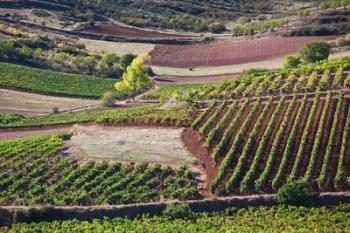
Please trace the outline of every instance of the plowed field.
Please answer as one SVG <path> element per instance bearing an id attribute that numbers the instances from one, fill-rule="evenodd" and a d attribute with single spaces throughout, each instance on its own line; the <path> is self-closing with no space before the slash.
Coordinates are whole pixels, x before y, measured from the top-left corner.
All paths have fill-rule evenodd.
<path id="1" fill-rule="evenodd" d="M 220 66 L 238 64 L 261 61 L 268 59 L 275 58 L 295 53 L 308 42 L 319 40 L 332 40 L 336 38 L 333 36 L 329 36 L 325 37 L 307 37 L 269 38 L 249 40 L 245 40 L 203 45 L 161 45 L 157 46 L 150 52 L 151 60 L 150 65 L 184 68 L 197 67 Z"/>

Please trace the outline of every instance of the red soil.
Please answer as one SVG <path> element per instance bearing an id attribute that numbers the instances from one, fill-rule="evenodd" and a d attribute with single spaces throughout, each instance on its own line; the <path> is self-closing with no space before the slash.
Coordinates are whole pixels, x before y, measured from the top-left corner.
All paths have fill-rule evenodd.
<path id="1" fill-rule="evenodd" d="M 206 173 L 207 177 L 202 193 L 203 197 L 210 197 L 211 195 L 209 191 L 209 185 L 211 181 L 215 178 L 217 170 L 216 171 L 215 163 L 211 158 L 207 150 L 202 146 L 201 145 L 201 137 L 191 129 L 187 127 L 183 132 L 181 137 L 186 147 L 195 157 L 203 162 L 203 167 Z"/>
<path id="2" fill-rule="evenodd" d="M 261 61 L 268 59 L 280 57 L 297 52 L 298 50 L 308 42 L 318 40 L 334 40 L 336 36 L 328 36 L 320 37 L 315 36 L 311 37 L 281 37 L 234 41 L 214 44 L 188 45 L 160 45 L 155 47 L 150 53 L 151 59 L 150 64 L 153 65 L 173 67 L 181 68 L 217 66 L 240 64 Z"/>
<path id="3" fill-rule="evenodd" d="M 144 38 L 146 39 L 150 39 L 154 38 L 159 39 L 164 38 L 162 39 L 171 38 L 185 38 L 189 36 L 175 34 L 163 33 L 155 31 L 145 30 L 137 28 L 129 27 L 122 26 L 113 24 L 102 24 L 100 25 L 99 25 L 87 28 L 81 30 L 81 32 L 85 32 L 89 33 L 107 35 L 111 35 L 126 38 L 136 38 L 140 39 Z"/>

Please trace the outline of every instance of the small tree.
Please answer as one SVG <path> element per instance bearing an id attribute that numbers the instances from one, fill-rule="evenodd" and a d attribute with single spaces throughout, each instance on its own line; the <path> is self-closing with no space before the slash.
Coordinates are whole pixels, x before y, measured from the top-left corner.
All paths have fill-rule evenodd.
<path id="1" fill-rule="evenodd" d="M 101 98 L 102 105 L 106 107 L 110 107 L 114 106 L 115 102 L 115 97 L 113 93 L 111 92 L 106 92 L 106 94 L 105 92 Z"/>
<path id="2" fill-rule="evenodd" d="M 289 205 L 301 206 L 306 205 L 311 205 L 315 198 L 315 194 L 311 192 L 309 183 L 302 180 L 298 180 L 300 181 L 294 181 L 286 184 L 280 188 L 277 194 L 277 200 L 280 204 Z"/>
<path id="3" fill-rule="evenodd" d="M 96 59 L 92 56 L 87 56 L 84 61 L 86 66 L 88 69 L 89 74 L 92 74 L 97 64 L 97 63 Z"/>
<path id="4" fill-rule="evenodd" d="M 135 101 L 135 97 L 137 93 L 153 86 L 153 80 L 150 79 L 148 75 L 142 67 L 145 61 L 149 59 L 149 55 L 141 55 L 136 58 L 135 58 L 127 69 L 127 70 L 123 75 L 123 80 L 120 82 L 116 82 L 115 86 L 117 90 L 126 94 L 133 97 L 133 101 Z"/>
<path id="5" fill-rule="evenodd" d="M 123 55 L 120 59 L 120 64 L 123 69 L 126 70 L 127 68 L 131 63 L 137 56 L 133 54 L 128 53 L 128 54 Z"/>
<path id="6" fill-rule="evenodd" d="M 314 63 L 323 60 L 328 59 L 331 49 L 328 43 L 327 42 L 319 41 L 315 41 L 307 44 L 300 50 L 300 56 L 303 62 L 307 64 L 310 63 Z"/>
<path id="7" fill-rule="evenodd" d="M 283 68 L 287 69 L 290 68 L 296 68 L 301 64 L 301 60 L 299 56 L 287 56 L 283 64 Z"/>

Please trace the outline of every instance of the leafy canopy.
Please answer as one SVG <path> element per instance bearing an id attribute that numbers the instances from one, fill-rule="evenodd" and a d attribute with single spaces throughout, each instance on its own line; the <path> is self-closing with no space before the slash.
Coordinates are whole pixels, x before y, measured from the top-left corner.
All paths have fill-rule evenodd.
<path id="1" fill-rule="evenodd" d="M 127 71 L 123 74 L 123 79 L 122 81 L 115 84 L 115 88 L 119 91 L 124 93 L 134 98 L 137 93 L 153 86 L 153 80 L 151 80 L 146 71 L 142 67 L 145 61 L 147 61 L 150 57 L 147 55 L 140 55 L 133 60 L 131 64 L 127 67 Z"/>

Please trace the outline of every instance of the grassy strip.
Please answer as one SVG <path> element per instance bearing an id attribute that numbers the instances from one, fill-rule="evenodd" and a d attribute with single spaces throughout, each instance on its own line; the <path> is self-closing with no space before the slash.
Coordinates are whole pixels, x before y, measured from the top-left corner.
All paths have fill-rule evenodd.
<path id="1" fill-rule="evenodd" d="M 61 96 L 81 97 L 98 98 L 108 91 L 116 92 L 114 87 L 115 81 L 113 80 L 107 79 L 84 75 L 71 74 L 46 70 L 24 66 L 6 63 L 0 63 L 0 86 L 9 88 L 29 91 L 37 93 Z M 125 96 L 121 93 L 117 93 L 115 97 L 121 98 Z"/>
<path id="2" fill-rule="evenodd" d="M 21 121 L 0 125 L 0 128 L 10 128 L 37 127 L 53 125 L 79 123 L 94 122 L 104 124 L 158 124 L 171 125 L 188 126 L 191 121 L 191 113 L 189 109 L 178 109 L 164 110 L 159 108 L 159 105 L 148 105 L 146 106 L 99 111 L 90 111 L 66 113 L 62 113 L 39 117 L 25 119 Z"/>

